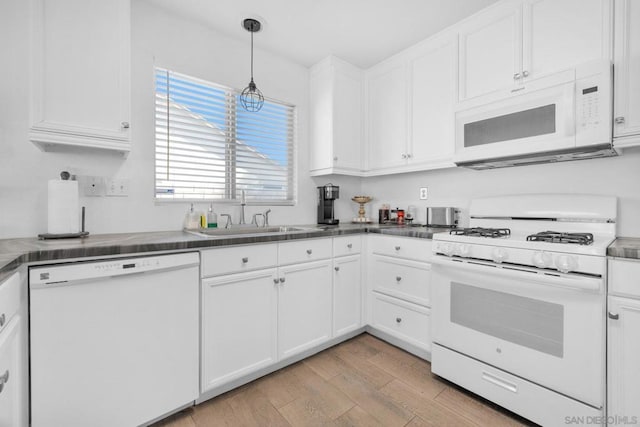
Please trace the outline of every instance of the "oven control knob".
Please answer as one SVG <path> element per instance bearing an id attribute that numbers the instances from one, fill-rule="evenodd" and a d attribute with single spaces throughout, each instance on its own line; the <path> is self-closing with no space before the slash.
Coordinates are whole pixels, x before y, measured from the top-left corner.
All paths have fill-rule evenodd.
<path id="1" fill-rule="evenodd" d="M 445 243 L 439 247 L 439 252 L 447 256 L 452 256 L 454 252 L 454 248 L 451 244 Z"/>
<path id="2" fill-rule="evenodd" d="M 576 258 L 572 256 L 568 255 L 560 255 L 555 259 L 555 264 L 558 270 L 563 273 L 567 273 L 571 271 L 575 271 L 578 267 L 578 262 Z"/>
<path id="3" fill-rule="evenodd" d="M 492 252 L 492 257 L 493 261 L 497 263 L 501 263 L 507 260 L 508 258 L 508 254 L 506 250 L 502 248 L 494 248 Z"/>
<path id="4" fill-rule="evenodd" d="M 539 268 L 547 268 L 552 266 L 553 262 L 552 255 L 546 252 L 542 251 L 537 251 L 539 252 L 535 252 L 532 258 L 532 261 L 535 266 Z"/>

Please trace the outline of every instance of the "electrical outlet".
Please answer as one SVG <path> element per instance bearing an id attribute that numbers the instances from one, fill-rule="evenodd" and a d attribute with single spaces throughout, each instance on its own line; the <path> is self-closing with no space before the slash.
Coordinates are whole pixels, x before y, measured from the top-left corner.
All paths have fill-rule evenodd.
<path id="1" fill-rule="evenodd" d="M 419 199 L 422 200 L 427 200 L 427 187 L 420 187 L 419 190 Z"/>
<path id="2" fill-rule="evenodd" d="M 97 176 L 78 176 L 77 178 L 80 186 L 82 190 L 83 195 L 93 197 L 103 196 L 105 192 L 104 185 L 104 178 Z"/>
<path id="3" fill-rule="evenodd" d="M 129 179 L 106 179 L 106 196 L 111 197 L 127 197 L 129 194 Z"/>

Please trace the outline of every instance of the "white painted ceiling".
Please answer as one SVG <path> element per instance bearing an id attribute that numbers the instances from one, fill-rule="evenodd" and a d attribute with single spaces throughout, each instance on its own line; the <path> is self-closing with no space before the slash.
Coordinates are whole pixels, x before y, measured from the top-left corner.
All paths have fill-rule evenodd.
<path id="1" fill-rule="evenodd" d="M 495 2 L 497 0 L 147 0 L 148 2 L 188 19 L 196 21 L 228 36 L 249 41 L 250 34 L 241 27 L 242 20 L 250 16 L 263 22 L 263 30 L 254 36 L 255 49 L 264 49 L 305 66 L 311 66 L 331 53 L 361 68 L 367 68 L 384 59 Z"/>

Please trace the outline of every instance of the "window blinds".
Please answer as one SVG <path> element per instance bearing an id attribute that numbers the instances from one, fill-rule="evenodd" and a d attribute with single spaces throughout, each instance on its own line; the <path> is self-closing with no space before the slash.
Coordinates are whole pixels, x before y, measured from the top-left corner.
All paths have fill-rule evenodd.
<path id="1" fill-rule="evenodd" d="M 240 107 L 238 91 L 161 68 L 156 68 L 156 96 L 155 100 L 156 142 L 156 175 L 156 199 L 205 200 L 223 201 L 240 199 L 241 190 L 245 190 L 247 200 L 267 204 L 291 204 L 294 199 L 294 155 L 295 107 L 272 100 L 266 100 L 260 112 L 247 112 Z"/>

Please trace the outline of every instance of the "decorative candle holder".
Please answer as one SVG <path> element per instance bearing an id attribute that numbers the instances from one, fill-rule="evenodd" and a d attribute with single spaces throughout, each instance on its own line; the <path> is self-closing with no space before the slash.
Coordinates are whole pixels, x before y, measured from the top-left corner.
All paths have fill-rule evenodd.
<path id="1" fill-rule="evenodd" d="M 353 219 L 353 223 L 371 223 L 372 221 L 371 219 L 366 217 L 365 204 L 374 199 L 369 196 L 354 196 L 351 200 L 359 204 L 358 217 Z"/>

